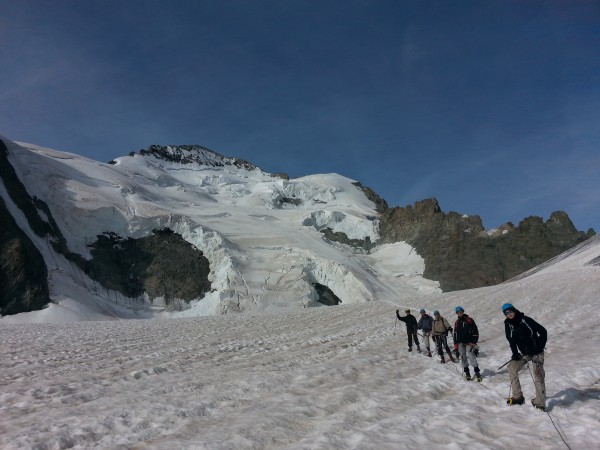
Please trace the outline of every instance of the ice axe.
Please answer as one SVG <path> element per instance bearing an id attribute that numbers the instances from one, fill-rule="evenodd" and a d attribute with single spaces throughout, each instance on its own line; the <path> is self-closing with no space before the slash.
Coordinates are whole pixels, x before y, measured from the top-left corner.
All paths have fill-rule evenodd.
<path id="1" fill-rule="evenodd" d="M 512 358 L 509 360 L 504 364 L 497 369 L 498 370 L 502 369 L 504 367 L 512 361 Z"/>

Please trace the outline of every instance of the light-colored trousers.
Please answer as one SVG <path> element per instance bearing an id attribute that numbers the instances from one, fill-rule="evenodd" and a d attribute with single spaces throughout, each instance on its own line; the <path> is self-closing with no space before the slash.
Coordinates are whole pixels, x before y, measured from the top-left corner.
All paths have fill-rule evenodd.
<path id="1" fill-rule="evenodd" d="M 531 369 L 533 376 L 536 394 L 535 398 L 533 401 L 536 406 L 545 407 L 546 401 L 545 381 L 544 360 L 544 352 L 531 356 L 525 355 L 521 360 L 515 361 L 511 361 L 508 365 L 508 371 L 511 383 L 512 395 L 513 398 L 519 398 L 523 396 L 518 373 L 527 363 L 531 361 Z"/>
<path id="2" fill-rule="evenodd" d="M 424 345 L 427 349 L 430 349 L 430 339 L 431 331 L 422 331 L 422 341 Z"/>
<path id="3" fill-rule="evenodd" d="M 478 363 L 473 351 L 472 347 L 467 344 L 459 343 L 458 348 L 463 368 L 468 368 L 469 364 L 473 366 L 474 368 L 478 368 Z"/>

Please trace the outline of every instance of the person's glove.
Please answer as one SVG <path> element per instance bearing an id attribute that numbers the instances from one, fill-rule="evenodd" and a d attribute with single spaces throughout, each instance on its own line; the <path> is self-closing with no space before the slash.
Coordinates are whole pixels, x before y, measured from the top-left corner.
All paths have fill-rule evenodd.
<path id="1" fill-rule="evenodd" d="M 454 349 L 454 353 L 457 359 L 458 357 L 459 359 L 459 353 L 458 349 Z"/>
<path id="2" fill-rule="evenodd" d="M 476 346 L 473 350 L 473 353 L 475 357 L 478 357 L 479 352 L 479 348 L 477 347 Z"/>
<path id="3" fill-rule="evenodd" d="M 521 360 L 522 356 L 520 354 L 516 353 L 511 356 L 511 360 L 516 361 L 517 361 Z"/>
<path id="4" fill-rule="evenodd" d="M 396 309 L 396 313 L 399 314 L 399 309 Z"/>

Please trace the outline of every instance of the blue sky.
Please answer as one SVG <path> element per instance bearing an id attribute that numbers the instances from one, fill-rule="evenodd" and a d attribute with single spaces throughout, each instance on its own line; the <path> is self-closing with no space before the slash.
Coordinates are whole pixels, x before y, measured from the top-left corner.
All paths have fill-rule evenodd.
<path id="1" fill-rule="evenodd" d="M 487 229 L 534 214 L 547 219 L 553 210 L 566 210 L 579 230 L 600 229 L 600 1 L 558 0 L 402 1 L 303 0 L 255 1 L 53 0 L 0 1 L 0 134 L 8 138 L 81 154 L 103 162 L 155 144 L 201 144 L 225 155 L 244 158 L 271 172 L 285 172 L 292 176 L 334 172 L 353 178 L 374 189 L 393 206 L 404 206 L 429 197 L 437 197 L 443 210 L 480 215 Z"/>

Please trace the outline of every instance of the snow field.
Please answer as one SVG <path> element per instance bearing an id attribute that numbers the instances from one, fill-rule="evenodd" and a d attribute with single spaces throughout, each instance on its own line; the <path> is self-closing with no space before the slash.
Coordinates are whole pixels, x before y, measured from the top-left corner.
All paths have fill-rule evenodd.
<path id="1" fill-rule="evenodd" d="M 438 364 L 437 358 L 406 352 L 405 325 L 395 322 L 395 306 L 381 302 L 313 309 L 285 313 L 158 320 L 1 325 L 0 448 L 20 448 L 271 449 L 327 449 L 468 448 L 485 449 L 526 448 L 565 448 L 547 415 L 528 406 L 506 407 L 509 386 L 506 371 L 495 371 L 510 355 L 500 322 L 490 327 L 482 317 L 478 321 L 483 338 L 480 365 L 485 378 L 483 384 L 463 381 L 458 364 Z M 549 411 L 573 448 L 594 448 L 600 433 L 598 350 L 589 354 L 581 345 L 599 344 L 594 333 L 581 333 L 577 342 L 558 339 L 551 330 L 546 367 Z M 525 395 L 534 394 L 530 376 L 525 372 L 521 377 Z M 472 310 L 477 306 L 468 297 L 462 299 Z M 554 328 L 569 329 L 574 323 L 566 322 Z"/>

